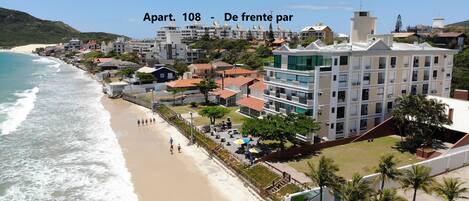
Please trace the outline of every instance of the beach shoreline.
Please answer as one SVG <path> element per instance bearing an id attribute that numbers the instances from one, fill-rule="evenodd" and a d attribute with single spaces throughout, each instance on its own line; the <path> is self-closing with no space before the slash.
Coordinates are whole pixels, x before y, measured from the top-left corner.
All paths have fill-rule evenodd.
<path id="1" fill-rule="evenodd" d="M 177 200 L 206 201 L 215 200 L 226 201 L 263 200 L 248 187 L 234 174 L 220 162 L 209 158 L 208 154 L 203 148 L 195 146 L 188 146 L 189 140 L 166 121 L 156 114 L 152 114 L 150 110 L 121 99 L 111 99 L 103 95 L 101 99 L 101 103 L 110 115 L 110 124 L 124 156 L 127 169 L 131 175 L 134 190 L 140 201 L 165 200 Z M 30 54 L 37 48 L 48 46 L 55 44 L 33 44 L 24 46 L 18 46 L 6 51 L 17 53 Z M 137 118 L 151 117 L 156 119 L 156 123 L 149 126 L 137 126 Z M 169 140 L 171 136 L 175 143 L 175 150 L 172 156 L 169 151 Z M 176 148 L 179 143 L 182 147 L 182 153 L 178 153 Z M 65 62 L 57 58 L 53 57 L 61 62 Z"/>
<path id="2" fill-rule="evenodd" d="M 110 99 L 104 96 L 101 102 L 111 115 L 111 126 L 117 136 L 125 157 L 128 170 L 131 174 L 134 185 L 134 189 L 140 200 L 228 200 L 262 200 L 245 186 L 239 178 L 229 172 L 225 167 L 209 157 L 203 149 L 194 145 L 188 146 L 188 140 L 172 126 L 156 114 L 152 114 L 150 110 L 121 99 Z M 156 118 L 156 123 L 145 126 L 137 126 L 137 118 Z M 169 142 L 170 136 L 174 141 L 174 155 L 169 153 Z M 176 148 L 179 143 L 182 148 L 182 153 L 178 153 Z"/>
<path id="3" fill-rule="evenodd" d="M 9 51 L 17 53 L 24 53 L 28 54 L 32 53 L 38 48 L 44 48 L 48 46 L 53 46 L 58 44 L 28 44 L 30 45 L 18 46 L 14 47 L 6 51 Z"/>

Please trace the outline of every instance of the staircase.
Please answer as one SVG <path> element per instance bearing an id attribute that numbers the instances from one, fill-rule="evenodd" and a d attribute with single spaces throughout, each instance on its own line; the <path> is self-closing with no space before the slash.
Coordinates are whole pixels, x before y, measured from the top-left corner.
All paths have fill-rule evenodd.
<path id="1" fill-rule="evenodd" d="M 269 194 L 272 194 L 278 191 L 285 186 L 290 182 L 290 178 L 291 177 L 287 176 L 279 180 L 274 182 L 272 185 L 267 187 L 266 190 Z"/>

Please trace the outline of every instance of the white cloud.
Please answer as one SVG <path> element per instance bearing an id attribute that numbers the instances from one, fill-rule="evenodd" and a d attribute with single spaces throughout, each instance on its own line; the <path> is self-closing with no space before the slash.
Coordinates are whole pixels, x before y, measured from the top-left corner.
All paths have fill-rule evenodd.
<path id="1" fill-rule="evenodd" d="M 312 5 L 300 4 L 297 4 L 293 5 L 289 5 L 289 8 L 297 9 L 314 10 L 353 10 L 353 7 L 349 6 L 339 6 L 321 5 Z"/>

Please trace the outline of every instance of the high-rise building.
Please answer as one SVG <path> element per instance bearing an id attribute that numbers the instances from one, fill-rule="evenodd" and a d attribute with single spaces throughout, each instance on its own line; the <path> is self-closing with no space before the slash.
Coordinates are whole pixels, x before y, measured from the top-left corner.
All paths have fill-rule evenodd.
<path id="1" fill-rule="evenodd" d="M 303 113 L 314 118 L 322 124 L 318 136 L 332 140 L 358 135 L 372 128 L 387 118 L 395 105 L 396 98 L 405 94 L 429 94 L 445 97 L 449 97 L 453 63 L 453 55 L 458 52 L 454 50 L 433 47 L 426 43 L 419 44 L 395 43 L 392 39 L 392 35 L 376 35 L 376 18 L 366 11 L 356 11 L 351 21 L 350 42 L 346 43 L 327 45 L 318 40 L 303 48 L 291 49 L 285 45 L 274 51 L 274 64 L 264 67 L 266 73 L 264 79 L 266 86 L 264 93 L 264 111 L 271 114 L 280 113 Z M 299 136 L 305 141 L 311 141 L 313 136 Z"/>

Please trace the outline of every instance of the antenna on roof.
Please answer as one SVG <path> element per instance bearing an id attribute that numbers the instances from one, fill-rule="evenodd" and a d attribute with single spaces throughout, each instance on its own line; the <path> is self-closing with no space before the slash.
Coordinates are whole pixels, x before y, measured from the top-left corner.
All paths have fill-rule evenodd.
<path id="1" fill-rule="evenodd" d="M 359 8 L 361 12 L 362 9 L 362 0 L 360 0 Z"/>

